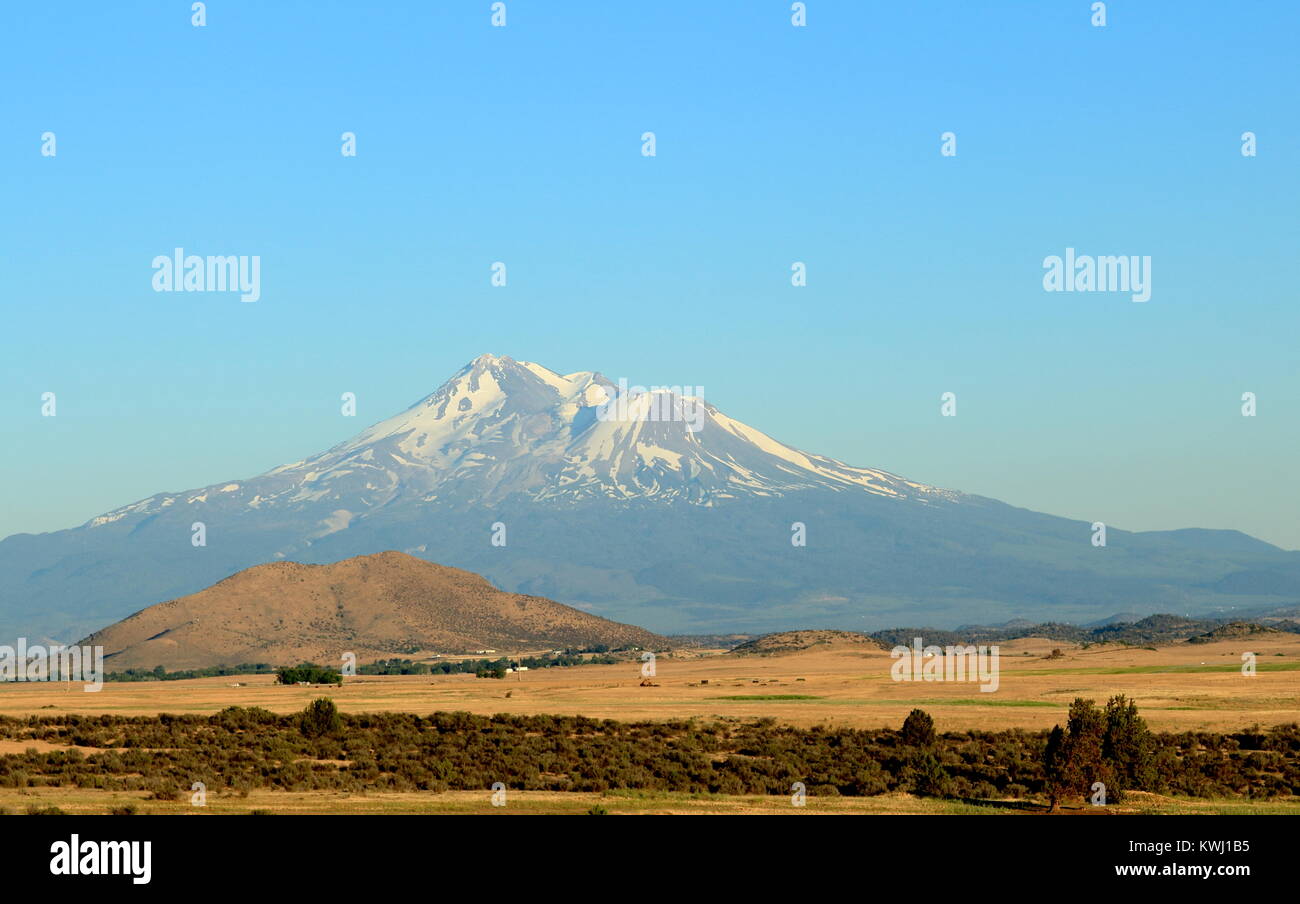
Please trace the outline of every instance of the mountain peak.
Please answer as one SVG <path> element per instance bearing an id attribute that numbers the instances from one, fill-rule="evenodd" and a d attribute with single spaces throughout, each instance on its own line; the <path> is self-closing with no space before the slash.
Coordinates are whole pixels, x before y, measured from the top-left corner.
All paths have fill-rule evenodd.
<path id="1" fill-rule="evenodd" d="M 960 495 L 906 480 L 883 471 L 856 467 L 801 451 L 729 417 L 696 395 L 696 388 L 616 385 L 595 371 L 580 371 L 563 376 L 541 365 L 485 353 L 469 362 L 432 394 L 322 454 L 275 469 L 261 477 L 170 497 L 155 497 L 136 506 L 230 503 L 256 509 L 321 510 L 320 529 L 311 539 L 346 529 L 355 519 L 385 508 L 444 503 L 466 506 L 491 505 L 511 497 L 572 502 L 589 499 L 681 501 L 710 507 L 743 496 L 775 497 L 811 489 L 915 499 L 922 502 L 958 499 Z"/>
<path id="2" fill-rule="evenodd" d="M 655 628 L 784 629 L 813 621 L 842 629 L 905 622 L 924 616 L 950 624 L 971 623 L 971 605 L 980 605 L 979 620 L 1089 618 L 1135 605 L 1192 608 L 1239 605 L 1241 593 L 1272 604 L 1294 598 L 1300 575 L 1295 555 L 1218 531 L 1111 532 L 1112 552 L 1099 555 L 1089 541 L 1088 522 L 1054 518 L 802 451 L 729 416 L 690 389 L 644 390 L 587 370 L 561 375 L 543 366 L 498 355 L 479 355 L 426 398 L 321 453 L 248 479 L 236 479 L 181 493 L 160 493 L 55 534 L 15 536 L 0 542 L 0 616 L 26 636 L 99 626 L 147 603 L 193 593 L 245 567 L 279 561 L 336 562 L 338 574 L 363 583 L 408 570 L 400 553 L 469 568 L 512 590 L 582 603 L 606 614 L 647 615 Z M 309 582 L 326 573 L 287 564 L 267 567 L 269 602 L 284 575 Z M 162 625 L 142 636 L 149 657 L 168 643 Z M 329 581 L 310 605 L 332 599 Z M 365 562 L 346 557 L 397 549 Z"/>

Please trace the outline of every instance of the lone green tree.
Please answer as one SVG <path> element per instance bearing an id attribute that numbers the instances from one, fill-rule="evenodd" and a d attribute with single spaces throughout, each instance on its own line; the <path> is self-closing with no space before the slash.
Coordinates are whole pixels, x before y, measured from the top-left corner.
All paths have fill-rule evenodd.
<path id="1" fill-rule="evenodd" d="M 299 728 L 303 735 L 309 738 L 316 738 L 328 735 L 336 734 L 342 729 L 342 720 L 333 701 L 329 698 L 318 698 L 308 705 L 299 718 Z"/>
<path id="2" fill-rule="evenodd" d="M 1075 698 L 1070 707 L 1065 731 L 1058 724 L 1049 736 L 1044 752 L 1045 787 L 1052 811 L 1063 797 L 1087 796 L 1096 782 L 1105 784 L 1107 799 L 1113 799 L 1118 792 L 1117 771 L 1111 758 L 1107 756 L 1106 743 L 1111 706 L 1103 713 L 1091 699 Z M 1125 737 L 1129 708 L 1116 705 L 1116 720 L 1121 729 L 1115 738 Z M 1135 706 L 1130 713 L 1136 718 Z"/>
<path id="3" fill-rule="evenodd" d="M 1099 778 L 1103 763 L 1102 748 L 1105 726 L 1105 716 L 1097 707 L 1094 701 L 1077 698 L 1071 704 L 1067 720 L 1069 759 L 1069 774 L 1077 790 L 1082 791 Z"/>
<path id="4" fill-rule="evenodd" d="M 910 749 L 905 758 L 904 778 L 911 786 L 912 791 L 919 796 L 934 797 L 948 797 L 952 791 L 952 782 L 951 778 L 934 752 L 936 737 L 932 716 L 920 709 L 913 709 L 906 718 L 900 731 L 901 744 Z"/>
<path id="5" fill-rule="evenodd" d="M 1157 777 L 1154 740 L 1145 722 L 1138 714 L 1135 701 L 1118 694 L 1108 700 L 1105 710 L 1105 726 L 1102 745 L 1102 755 L 1109 765 L 1115 784 L 1113 799 L 1117 800 L 1124 790 L 1146 790 L 1154 788 Z"/>
<path id="6" fill-rule="evenodd" d="M 901 730 L 902 741 L 905 745 L 915 747 L 930 747 L 935 741 L 935 733 L 933 720 L 931 716 L 921 709 L 913 709 L 905 720 Z"/>

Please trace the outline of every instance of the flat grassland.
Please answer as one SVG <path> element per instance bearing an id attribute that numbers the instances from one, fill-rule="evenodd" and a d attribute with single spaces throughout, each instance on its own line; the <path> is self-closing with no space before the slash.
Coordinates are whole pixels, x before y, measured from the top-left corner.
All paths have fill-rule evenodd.
<path id="1" fill-rule="evenodd" d="M 890 652 L 858 644 L 821 646 L 798 652 L 765 656 L 701 655 L 695 652 L 660 655 L 651 686 L 641 686 L 640 662 L 531 670 L 499 680 L 466 675 L 357 676 L 338 687 L 279 686 L 271 676 L 243 676 L 160 682 L 106 682 L 96 694 L 71 684 L 13 683 L 0 684 L 0 715 L 214 713 L 228 706 L 257 706 L 279 713 L 301 710 L 314 698 L 328 695 L 344 712 L 395 711 L 419 713 L 460 710 L 481 714 L 560 714 L 623 720 L 769 717 L 797 727 L 897 728 L 914 707 L 931 713 L 938 731 L 1022 729 L 1039 730 L 1064 722 L 1069 703 L 1076 697 L 1093 698 L 1100 704 L 1115 693 L 1133 697 L 1152 731 L 1231 731 L 1300 721 L 1300 635 L 1283 634 L 1200 645 L 1182 643 L 1157 649 L 1107 645 L 1081 649 L 1055 640 L 1023 639 L 1000 645 L 1000 681 L 996 692 L 982 693 L 978 683 L 892 681 Z M 1257 675 L 1243 676 L 1241 654 L 1249 650 L 1257 655 Z M 1058 647 L 1064 656 L 1047 658 Z"/>

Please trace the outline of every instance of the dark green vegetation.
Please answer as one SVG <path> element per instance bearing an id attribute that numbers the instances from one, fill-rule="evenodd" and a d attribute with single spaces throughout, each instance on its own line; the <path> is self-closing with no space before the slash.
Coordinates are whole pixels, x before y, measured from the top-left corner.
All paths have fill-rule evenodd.
<path id="1" fill-rule="evenodd" d="M 161 680 L 183 680 L 199 678 L 260 674 L 267 674 L 275 670 L 270 663 L 256 663 L 181 670 L 169 672 L 161 665 L 151 669 L 130 669 L 105 674 L 104 680 L 126 682 Z"/>
<path id="2" fill-rule="evenodd" d="M 1017 731 L 936 733 L 926 713 L 912 713 L 903 731 L 783 727 L 770 720 L 624 722 L 565 716 L 479 715 L 446 711 L 425 717 L 400 713 L 341 714 L 324 698 L 302 713 L 277 715 L 261 709 L 232 707 L 213 715 L 107 716 L 36 716 L 0 719 L 0 737 L 77 747 L 0 755 L 0 787 L 72 787 L 147 792 L 168 800 L 200 780 L 212 791 L 228 793 L 254 789 L 424 791 L 489 789 L 497 780 L 520 790 L 593 791 L 628 789 L 736 794 L 786 794 L 796 780 L 817 795 L 873 795 L 897 790 L 950 798 L 1064 798 L 1087 792 L 1082 786 L 1106 775 L 1112 800 L 1127 787 L 1195 797 L 1263 798 L 1294 795 L 1300 786 L 1300 724 L 1236 733 L 1144 734 L 1128 706 L 1114 703 L 1104 711 L 1077 702 L 1049 760 L 1049 733 Z M 1059 748 L 1077 731 L 1076 751 L 1063 755 Z"/>
<path id="3" fill-rule="evenodd" d="M 416 662 L 409 659 L 393 659 L 383 660 L 357 667 L 357 673 L 363 675 L 438 675 L 468 673 L 476 674 L 499 670 L 504 674 L 505 669 L 517 666 L 522 666 L 531 670 L 552 667 L 564 667 L 591 664 L 614 664 L 624 660 L 608 654 L 607 648 L 598 648 L 593 655 L 583 655 L 589 651 L 567 651 L 547 656 L 515 658 L 449 660 L 434 662 Z"/>
<path id="4" fill-rule="evenodd" d="M 342 732 L 343 722 L 335 704 L 328 698 L 319 698 L 309 704 L 299 718 L 299 730 L 307 738 L 319 738 L 327 736 L 336 736 Z"/>
<path id="5" fill-rule="evenodd" d="M 1160 785 L 1160 772 L 1156 757 L 1155 739 L 1137 712 L 1135 703 L 1121 695 L 1109 699 L 1104 710 L 1098 709 L 1093 701 L 1077 698 L 1070 707 L 1066 730 L 1057 725 L 1049 735 L 1044 752 L 1044 765 L 1047 793 L 1053 808 L 1061 798 L 1100 793 L 1106 800 L 1118 801 L 1126 790 L 1154 790 Z"/>
<path id="6" fill-rule="evenodd" d="M 329 684 L 342 685 L 342 676 L 338 670 L 309 663 L 305 663 L 296 667 L 282 667 L 277 670 L 277 679 L 279 684 L 292 685 L 301 683 L 314 684 Z"/>
<path id="7" fill-rule="evenodd" d="M 430 663 L 398 658 L 378 661 L 357 667 L 357 673 L 363 675 L 426 675 L 476 673 L 521 665 L 529 669 L 596 664 L 614 664 L 624 660 L 609 654 L 609 647 L 599 646 L 588 649 L 567 650 L 562 653 L 539 657 L 462 660 L 450 660 Z M 199 678 L 284 673 L 284 668 L 277 669 L 267 662 L 182 670 L 168 672 L 161 665 L 151 669 L 130 669 L 104 675 L 106 681 L 132 682 L 162 680 L 182 680 Z M 335 680 L 312 680 L 308 678 L 297 678 L 289 683 L 303 680 L 312 683 L 342 683 Z M 306 668 L 337 672 L 310 664 L 296 667 L 299 671 Z"/>
<path id="8" fill-rule="evenodd" d="M 900 733 L 902 742 L 906 745 L 916 747 L 926 747 L 934 744 L 936 736 L 932 716 L 919 709 L 914 709 L 905 720 Z"/>

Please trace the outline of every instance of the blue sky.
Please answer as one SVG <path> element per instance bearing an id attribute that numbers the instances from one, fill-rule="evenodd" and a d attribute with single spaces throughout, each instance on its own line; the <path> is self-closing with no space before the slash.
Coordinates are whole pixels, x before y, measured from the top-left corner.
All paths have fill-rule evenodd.
<path id="1" fill-rule="evenodd" d="M 507 2 L 508 26 L 493 29 L 487 0 L 379 4 L 214 2 L 205 28 L 191 27 L 189 3 L 7 4 L 0 34 L 0 299 L 0 416 L 5 483 L 0 534 L 58 529 L 151 494 L 249 476 L 325 448 L 414 402 L 483 351 L 645 383 L 699 384 L 722 410 L 803 449 L 1039 510 L 1131 528 L 1226 527 L 1299 548 L 1300 383 L 1297 372 L 1300 165 L 1298 5 L 1109 2 L 1107 27 L 1092 28 L 1088 2 L 808 2 L 808 27 L 792 28 L 788 2 Z M 152 292 L 150 260 L 179 246 L 191 253 L 261 255 L 262 298 Z M 1044 293 L 1042 258 L 1065 250 L 1152 257 L 1152 301 L 1134 305 L 1126 294 Z M 491 262 L 508 264 L 509 286 L 489 286 Z M 808 286 L 790 286 L 790 262 L 807 262 Z M 358 418 L 338 414 L 343 391 L 358 394 Z M 957 393 L 958 417 L 939 416 L 940 394 Z M 57 392 L 58 417 L 39 416 L 44 391 Z M 357 157 L 340 155 L 341 132 L 357 133 Z M 943 131 L 957 133 L 957 157 L 940 156 Z M 1258 134 L 1258 157 L 1239 153 L 1245 130 Z M 56 132 L 57 157 L 40 156 L 42 132 Z M 1240 416 L 1244 391 L 1257 393 L 1258 416 Z M 640 135 L 656 132 L 657 157 L 642 157 Z"/>

